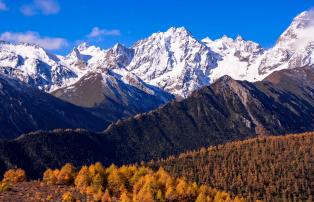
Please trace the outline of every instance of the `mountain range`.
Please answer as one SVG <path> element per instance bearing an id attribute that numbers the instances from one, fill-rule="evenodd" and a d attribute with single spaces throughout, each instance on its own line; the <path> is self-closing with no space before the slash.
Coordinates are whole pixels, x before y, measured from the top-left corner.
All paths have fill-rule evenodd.
<path id="1" fill-rule="evenodd" d="M 232 39 L 225 36 L 216 40 L 208 39 L 198 40 L 185 28 L 171 28 L 165 32 L 158 32 L 128 48 L 120 44 L 106 50 L 83 43 L 76 47 L 66 56 L 55 55 L 36 45 L 23 43 L 17 44 L 0 42 L 0 101 L 3 107 L 0 111 L 0 171 L 16 166 L 24 167 L 33 177 L 48 167 L 60 166 L 69 161 L 78 165 L 100 161 L 106 164 L 113 163 L 122 164 L 157 159 L 206 146 L 222 144 L 234 140 L 239 140 L 258 135 L 295 133 L 314 130 L 314 66 L 312 58 L 314 49 L 313 20 L 313 11 L 305 11 L 295 18 L 273 47 L 266 50 L 254 42 L 245 40 L 240 36 Z"/>
<path id="2" fill-rule="evenodd" d="M 265 49 L 255 42 L 244 40 L 240 35 L 234 39 L 225 36 L 216 40 L 212 40 L 208 37 L 202 40 L 198 40 L 184 27 L 170 29 L 164 32 L 155 33 L 145 39 L 139 41 L 129 48 L 119 44 L 110 49 L 104 50 L 100 48 L 82 43 L 66 56 L 53 55 L 37 45 L 25 44 L 14 44 L 6 42 L 0 42 L 0 66 L 1 72 L 16 78 L 47 92 L 53 92 L 59 89 L 72 89 L 81 79 L 97 72 L 107 75 L 109 70 L 115 74 L 122 82 L 133 86 L 149 94 L 160 97 L 159 93 L 165 91 L 176 96 L 185 98 L 195 90 L 211 83 L 223 75 L 228 75 L 237 80 L 260 81 L 273 72 L 283 69 L 299 67 L 313 64 L 312 58 L 313 48 L 313 10 L 303 12 L 294 18 L 290 26 L 286 29 L 272 48 Z"/>
<path id="3" fill-rule="evenodd" d="M 256 81 L 269 80 L 277 80 L 278 84 L 285 88 L 289 85 L 289 91 L 299 96 L 298 91 L 307 94 L 301 97 L 311 104 L 313 92 L 306 87 L 295 89 L 295 81 L 300 86 L 299 78 L 292 77 L 293 81 L 284 81 L 280 78 L 283 73 L 277 74 L 272 74 L 284 69 L 288 74 L 292 68 L 299 72 L 310 71 L 313 64 L 313 11 L 305 11 L 293 19 L 292 23 L 279 38 L 276 44 L 271 48 L 265 49 L 255 42 L 244 40 L 240 35 L 234 39 L 224 36 L 220 39 L 212 40 L 207 37 L 202 40 L 196 39 L 186 28 L 171 28 L 164 32 L 155 33 L 145 39 L 139 41 L 129 48 L 119 44 L 106 50 L 83 43 L 77 46 L 66 56 L 55 55 L 36 45 L 23 43 L 15 44 L 7 42 L 0 42 L 0 71 L 2 75 L 1 84 L 7 86 L 8 90 L 14 92 L 19 88 L 29 97 L 27 101 L 22 95 L 17 98 L 22 103 L 36 103 L 36 97 L 31 95 L 37 89 L 36 93 L 48 100 L 52 99 L 52 95 L 58 99 L 57 103 L 70 103 L 77 106 L 77 111 L 85 111 L 91 118 L 93 125 L 79 124 L 74 124 L 70 117 L 63 121 L 49 121 L 44 124 L 36 124 L 35 106 L 26 110 L 22 105 L 15 105 L 14 110 L 8 111 L 8 118 L 4 118 L 5 123 L 11 123 L 2 132 L 2 137 L 15 137 L 21 134 L 40 129 L 46 130 L 56 128 L 83 128 L 94 131 L 104 130 L 111 123 L 141 113 L 148 112 L 176 99 L 180 100 L 195 96 L 195 92 L 203 92 L 205 90 L 196 91 L 214 83 L 225 75 L 237 80 L 256 82 L 255 86 L 261 85 Z M 12 120 L 15 112 L 26 112 L 25 117 L 32 117 L 16 124 Z M 16 96 L 13 94 L 1 97 L 4 106 L 12 104 L 10 98 Z M 258 121 L 252 119 L 252 115 L 249 114 L 248 124 L 260 125 Z M 53 102 L 47 101 L 52 108 L 59 109 Z M 75 119 L 86 120 L 85 115 L 82 114 Z M 46 114 L 47 119 L 56 120 L 51 118 L 49 113 Z M 227 87 L 222 85 L 218 92 Z M 224 82 L 228 83 L 230 79 L 225 78 Z M 6 85 L 12 82 L 17 84 L 13 85 Z M 23 84 L 27 87 L 16 87 Z M 261 131 L 268 131 L 262 127 Z M 263 83 L 264 89 L 268 87 Z"/>

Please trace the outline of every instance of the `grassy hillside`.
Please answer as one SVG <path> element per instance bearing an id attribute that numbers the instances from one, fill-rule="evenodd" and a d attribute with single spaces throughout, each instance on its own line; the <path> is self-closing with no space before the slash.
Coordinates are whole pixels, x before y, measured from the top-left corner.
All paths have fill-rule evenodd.
<path id="1" fill-rule="evenodd" d="M 176 157 L 171 157 L 167 159 L 156 162 L 151 162 L 150 166 L 157 168 L 161 166 L 174 176 L 186 177 L 189 180 L 204 184 L 220 189 L 226 190 L 235 194 L 247 197 L 252 200 L 259 199 L 267 201 L 313 201 L 314 191 L 314 132 L 302 133 L 304 134 L 281 136 L 279 137 L 267 136 L 241 141 L 226 144 L 202 149 L 198 151 L 188 152 Z"/>

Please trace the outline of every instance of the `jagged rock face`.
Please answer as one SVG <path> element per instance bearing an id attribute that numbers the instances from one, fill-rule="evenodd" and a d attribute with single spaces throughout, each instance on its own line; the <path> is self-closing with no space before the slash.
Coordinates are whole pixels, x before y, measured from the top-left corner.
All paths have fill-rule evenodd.
<path id="1" fill-rule="evenodd" d="M 2 139 L 11 139 L 23 133 L 39 130 L 50 130 L 56 128 L 85 128 L 94 131 L 104 130 L 109 123 L 94 116 L 84 109 L 62 101 L 50 95 L 16 80 L 0 75 L 0 102 L 1 106 L 0 115 L 0 128 L 1 132 L 0 137 Z"/>

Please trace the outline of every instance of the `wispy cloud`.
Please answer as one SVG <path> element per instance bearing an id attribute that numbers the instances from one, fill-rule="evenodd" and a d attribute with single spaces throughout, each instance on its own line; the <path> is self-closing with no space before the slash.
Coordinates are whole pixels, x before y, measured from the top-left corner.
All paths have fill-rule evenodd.
<path id="1" fill-rule="evenodd" d="M 20 42 L 36 44 L 48 50 L 58 50 L 67 46 L 68 46 L 68 42 L 67 40 L 63 38 L 53 37 L 44 37 L 40 36 L 40 34 L 36 32 L 29 31 L 27 32 L 5 32 L 0 35 L 0 40 L 1 40 L 18 43 Z"/>
<path id="2" fill-rule="evenodd" d="M 34 1 L 30 4 L 24 5 L 20 8 L 20 10 L 24 15 L 28 16 L 32 16 L 37 14 L 41 14 L 48 15 L 56 14 L 60 11 L 60 7 L 57 1 L 55 0 L 32 0 Z"/>
<path id="3" fill-rule="evenodd" d="M 4 11 L 8 10 L 8 7 L 4 1 L 0 0 L 0 11 Z"/>
<path id="4" fill-rule="evenodd" d="M 98 38 L 104 36 L 117 36 L 121 35 L 121 34 L 120 30 L 114 29 L 110 30 L 104 29 L 102 29 L 98 27 L 94 27 L 91 32 L 86 36 L 89 38 Z"/>

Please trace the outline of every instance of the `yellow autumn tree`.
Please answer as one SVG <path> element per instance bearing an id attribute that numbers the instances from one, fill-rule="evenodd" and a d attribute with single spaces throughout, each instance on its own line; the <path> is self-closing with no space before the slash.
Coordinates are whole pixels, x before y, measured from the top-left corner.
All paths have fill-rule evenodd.
<path id="1" fill-rule="evenodd" d="M 144 188 L 142 189 L 137 193 L 133 193 L 133 201 L 137 201 L 150 202 L 154 202 L 154 197 L 152 193 L 149 189 Z"/>
<path id="2" fill-rule="evenodd" d="M 165 202 L 165 199 L 163 193 L 161 189 L 160 188 L 157 192 L 155 197 L 157 202 Z"/>
<path id="3" fill-rule="evenodd" d="M 196 202 L 210 202 L 208 199 L 208 198 L 205 193 L 202 192 L 201 191 L 195 201 Z"/>
<path id="4" fill-rule="evenodd" d="M 19 168 L 15 169 L 11 169 L 5 172 L 3 178 L 2 182 L 7 182 L 15 184 L 15 183 L 22 182 L 26 180 L 26 175 L 24 170 Z"/>
<path id="5" fill-rule="evenodd" d="M 177 199 L 178 197 L 177 193 L 175 189 L 176 188 L 172 186 L 168 186 L 166 190 L 165 196 L 166 200 L 173 201 Z"/>
<path id="6" fill-rule="evenodd" d="M 57 183 L 59 184 L 70 185 L 74 183 L 74 181 L 76 174 L 75 168 L 72 164 L 68 163 L 63 166 L 58 174 L 57 179 Z"/>
<path id="7" fill-rule="evenodd" d="M 180 201 L 181 200 L 182 200 L 188 197 L 189 196 L 188 189 L 188 183 L 183 179 L 179 179 L 177 180 L 176 191 Z"/>
<path id="8" fill-rule="evenodd" d="M 119 173 L 118 169 L 113 169 L 108 175 L 108 189 L 112 194 L 114 196 L 119 196 L 122 191 L 126 191 L 125 184 L 125 180 L 123 176 Z"/>
<path id="9" fill-rule="evenodd" d="M 227 192 L 221 192 L 204 185 L 199 186 L 195 183 L 188 182 L 183 178 L 174 178 L 161 167 L 156 173 L 153 170 L 142 165 L 139 167 L 134 165 L 128 166 L 123 166 L 119 168 L 114 165 L 112 165 L 107 169 L 103 167 L 101 163 L 97 163 L 89 166 L 83 166 L 77 174 L 73 165 L 67 164 L 60 169 L 53 170 L 49 169 L 44 172 L 43 180 L 49 184 L 61 183 L 64 184 L 73 185 L 84 194 L 86 194 L 88 201 L 115 202 L 113 201 L 128 202 L 134 201 L 149 202 L 155 202 L 178 201 L 186 202 L 190 201 L 203 202 L 210 202 L 214 201 L 221 202 L 225 201 L 228 202 L 233 201 L 232 197 Z M 242 198 L 234 198 L 234 202 L 242 202 Z M 11 170 L 7 175 L 9 176 L 13 175 Z M 69 193 L 64 195 L 70 198 Z"/>
<path id="10" fill-rule="evenodd" d="M 86 166 L 82 166 L 82 167 L 78 173 L 75 179 L 74 183 L 76 187 L 82 191 L 84 191 L 89 185 L 90 187 L 91 179 L 88 167 Z"/>
<path id="11" fill-rule="evenodd" d="M 55 171 L 51 169 L 48 169 L 44 172 L 43 177 L 43 181 L 49 185 L 53 185 L 57 183 L 57 176 L 59 172 L 58 171 L 58 170 Z"/>

